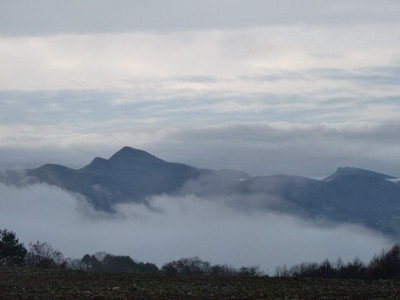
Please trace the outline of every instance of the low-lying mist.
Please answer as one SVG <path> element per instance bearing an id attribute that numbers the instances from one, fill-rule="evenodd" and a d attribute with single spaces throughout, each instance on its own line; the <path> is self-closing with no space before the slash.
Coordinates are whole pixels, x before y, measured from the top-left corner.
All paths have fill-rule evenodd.
<path id="1" fill-rule="evenodd" d="M 140 204 L 123 204 L 116 207 L 116 213 L 111 214 L 93 210 L 81 195 L 74 195 L 59 188 L 43 184 L 37 184 L 19 188 L 0 184 L 0 228 L 15 231 L 19 239 L 27 245 L 31 241 L 47 241 L 67 257 L 80 258 L 87 253 L 92 254 L 99 251 L 130 256 L 135 260 L 152 262 L 160 266 L 164 263 L 184 257 L 197 256 L 214 264 L 228 264 L 236 267 L 255 265 L 260 265 L 266 272 L 273 273 L 276 266 L 285 264 L 291 265 L 306 261 L 321 261 L 327 257 L 333 261 L 340 257 L 345 261 L 349 261 L 356 257 L 368 262 L 372 256 L 391 245 L 391 241 L 378 234 L 356 225 L 344 224 L 337 225 L 321 222 L 315 223 L 290 216 L 257 209 L 242 210 L 235 206 L 227 205 L 225 200 L 202 198 L 192 196 L 172 197 L 164 195 L 154 197 L 149 200 L 150 207 Z"/>

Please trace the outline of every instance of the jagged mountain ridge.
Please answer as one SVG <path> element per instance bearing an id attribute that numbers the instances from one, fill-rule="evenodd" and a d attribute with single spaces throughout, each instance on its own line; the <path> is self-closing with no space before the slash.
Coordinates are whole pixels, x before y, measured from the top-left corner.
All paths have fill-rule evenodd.
<path id="1" fill-rule="evenodd" d="M 226 198 L 239 208 L 271 209 L 309 218 L 327 218 L 334 221 L 358 223 L 391 235 L 400 237 L 400 181 L 391 176 L 367 170 L 346 167 L 337 169 L 335 173 L 321 180 L 298 176 L 278 175 L 251 177 L 242 171 L 223 170 L 219 171 L 195 168 L 184 164 L 168 162 L 142 150 L 125 147 L 107 159 L 97 157 L 88 165 L 76 170 L 59 165 L 47 164 L 35 169 L 26 170 L 29 179 L 24 182 L 42 182 L 60 187 L 69 191 L 84 195 L 95 208 L 101 210 L 112 211 L 116 203 L 127 202 L 146 203 L 149 196 L 162 194 L 179 195 L 193 194 L 203 197 Z M 9 183 L 17 177 L 10 172 L 0 180 Z"/>

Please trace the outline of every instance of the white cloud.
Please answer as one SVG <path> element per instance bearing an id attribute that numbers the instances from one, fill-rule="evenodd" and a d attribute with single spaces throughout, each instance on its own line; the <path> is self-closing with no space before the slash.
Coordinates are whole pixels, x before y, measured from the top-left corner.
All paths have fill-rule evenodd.
<path id="1" fill-rule="evenodd" d="M 248 210 L 242 213 L 220 201 L 193 197 L 173 198 L 166 196 L 154 197 L 151 202 L 153 207 L 151 211 L 142 205 L 128 204 L 118 206 L 118 215 L 112 216 L 94 211 L 84 204 L 83 199 L 77 199 L 72 195 L 57 188 L 45 185 L 36 185 L 18 189 L 0 184 L 0 227 L 15 231 L 20 239 L 26 244 L 30 241 L 47 241 L 68 256 L 81 258 L 85 253 L 93 253 L 99 251 L 129 255 L 135 259 L 154 262 L 159 265 L 171 260 L 198 255 L 203 259 L 216 263 L 225 263 L 237 266 L 258 264 L 273 273 L 275 266 L 286 263 L 290 265 L 304 261 L 318 261 L 328 258 L 335 260 L 339 256 L 346 261 L 358 256 L 362 259 L 369 260 L 373 255 L 389 245 L 389 241 L 360 227 L 352 225 L 343 225 L 318 228 L 316 224 L 309 223 L 293 217 L 266 212 Z"/>
<path id="2" fill-rule="evenodd" d="M 339 68 L 347 70 L 373 66 L 389 66 L 399 60 L 398 52 L 399 44 L 398 32 L 389 25 L 381 25 L 377 27 L 362 26 L 346 30 L 342 28 L 298 27 L 264 27 L 230 31 L 200 31 L 176 32 L 167 34 L 157 33 L 141 33 L 78 35 L 67 35 L 43 37 L 0 37 L 0 66 L 3 71 L 0 78 L 0 88 L 5 89 L 115 89 L 134 90 L 141 86 L 148 92 L 157 86 L 156 94 L 166 94 L 189 89 L 193 92 L 205 90 L 209 92 L 225 90 L 248 92 L 252 90 L 265 93 L 274 91 L 274 85 L 279 84 L 280 93 L 285 89 L 301 91 L 325 88 L 333 83 L 313 78 L 307 78 L 300 75 L 286 82 L 275 82 L 272 86 L 267 80 L 257 89 L 254 82 L 239 80 L 243 76 L 256 76 L 265 71 L 291 71 L 300 74 L 308 69 L 319 68 Z M 191 84 L 176 81 L 176 78 L 195 75 L 210 76 L 223 79 L 212 82 Z"/>

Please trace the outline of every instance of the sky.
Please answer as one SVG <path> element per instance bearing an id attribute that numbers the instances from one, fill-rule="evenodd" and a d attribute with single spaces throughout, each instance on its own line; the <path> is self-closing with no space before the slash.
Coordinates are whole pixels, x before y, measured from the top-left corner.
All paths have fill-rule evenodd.
<path id="1" fill-rule="evenodd" d="M 329 176 L 340 166 L 358 167 L 400 177 L 400 7 L 399 0 L 345 0 L 331 1 L 309 0 L 67 0 L 0 0 L 0 169 L 35 168 L 45 163 L 56 163 L 80 169 L 97 156 L 107 158 L 124 146 L 143 149 L 165 160 L 185 163 L 199 168 L 238 169 L 253 175 L 289 174 L 321 178 Z M 73 204 L 76 197 L 53 187 L 38 185 L 20 189 L 0 185 L 2 198 L 0 225 L 17 231 L 25 243 L 37 239 L 46 240 L 71 257 L 98 250 L 128 253 L 136 257 L 162 263 L 169 259 L 196 255 L 220 264 L 227 253 L 221 240 L 235 249 L 227 259 L 226 263 L 261 264 L 268 268 L 275 263 L 296 263 L 304 259 L 344 256 L 347 260 L 357 255 L 366 259 L 388 244 L 374 233 L 348 225 L 321 228 L 289 216 L 252 214 L 248 216 L 225 208 L 204 206 L 174 198 L 169 200 L 165 215 L 155 215 L 137 206 L 121 208 L 124 217 L 103 222 L 107 216 L 95 216 L 91 219 Z M 115 232 L 129 234 L 123 228 L 129 228 L 139 243 L 116 238 Z M 158 247 L 160 240 L 166 243 L 162 257 L 151 250 Z M 67 246 L 78 238 L 82 246 L 78 250 Z M 162 198 L 153 199 L 157 205 L 165 205 Z M 290 251 L 305 249 L 300 255 Z M 250 250 L 243 247 L 248 244 L 255 244 Z M 105 243 L 104 236 L 115 243 Z M 229 232 L 235 232 L 245 243 Z M 147 228 L 146 233 L 134 228 Z M 214 230 L 226 227 L 219 233 Z"/>
<path id="2" fill-rule="evenodd" d="M 198 167 L 221 169 L 239 169 L 254 175 L 267 175 L 281 173 L 319 178 L 328 176 L 341 166 L 353 166 L 399 176 L 400 116 L 400 39 L 399 0 L 318 1 L 314 0 L 168 0 L 132 1 L 88 0 L 84 1 L 40 0 L 0 0 L 0 168 L 33 168 L 49 162 L 80 168 L 97 156 L 108 158 L 124 145 L 148 151 L 166 160 L 182 162 Z"/>

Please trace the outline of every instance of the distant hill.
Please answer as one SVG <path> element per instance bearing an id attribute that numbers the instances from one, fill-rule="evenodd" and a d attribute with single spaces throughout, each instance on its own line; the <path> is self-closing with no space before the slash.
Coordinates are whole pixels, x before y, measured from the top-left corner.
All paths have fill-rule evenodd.
<path id="1" fill-rule="evenodd" d="M 363 225 L 394 237 L 400 237 L 400 180 L 391 176 L 367 170 L 346 167 L 337 169 L 335 173 L 321 180 L 312 179 L 298 176 L 280 175 L 250 177 L 247 173 L 240 171 L 199 169 L 184 164 L 165 161 L 142 150 L 124 147 L 108 159 L 98 157 L 85 167 L 75 170 L 59 165 L 47 164 L 35 169 L 29 169 L 24 172 L 7 171 L 0 176 L 0 181 L 10 184 L 28 184 L 36 182 L 42 182 L 57 186 L 72 192 L 84 195 L 97 210 L 113 211 L 115 204 L 126 202 L 147 203 L 148 197 L 161 194 L 178 195 L 193 194 L 202 197 L 223 198 L 239 209 L 268 209 L 313 219 L 325 218 L 336 222 L 349 222 Z"/>

